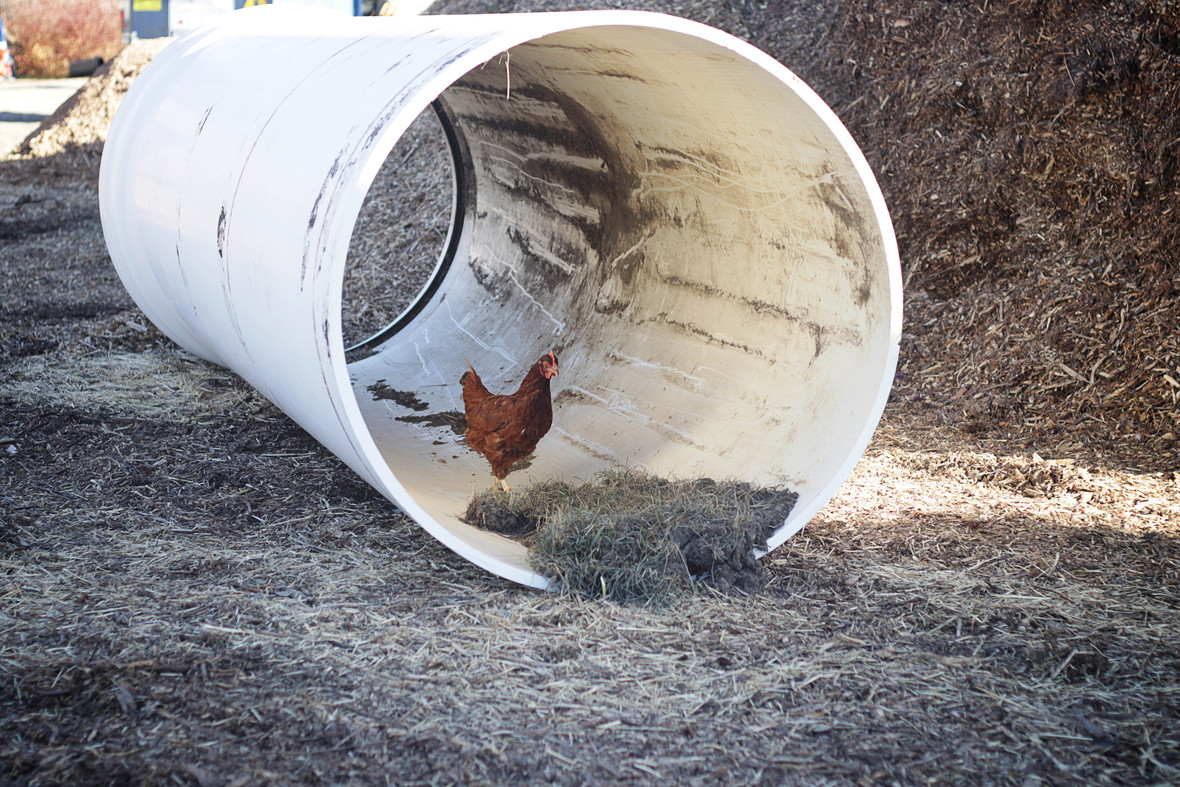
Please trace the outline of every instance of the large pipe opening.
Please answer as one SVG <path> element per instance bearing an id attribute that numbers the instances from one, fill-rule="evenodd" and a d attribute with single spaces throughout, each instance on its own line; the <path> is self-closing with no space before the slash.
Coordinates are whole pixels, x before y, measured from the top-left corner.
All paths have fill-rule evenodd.
<path id="1" fill-rule="evenodd" d="M 830 498 L 863 452 L 881 414 L 893 375 L 900 327 L 900 275 L 893 233 L 879 189 L 859 150 L 827 107 L 781 65 L 729 35 L 683 20 L 631 11 L 403 19 L 331 19 L 290 9 L 265 9 L 194 34 L 170 46 L 137 82 L 116 119 L 104 156 L 100 194 L 111 255 L 134 298 L 159 327 L 194 352 L 235 369 L 436 537 L 472 561 L 518 582 L 544 587 L 519 543 L 459 521 L 470 495 L 491 485 L 488 463 L 461 443 L 459 376 L 469 358 L 492 390 L 512 391 L 534 359 L 554 348 L 563 368 L 554 388 L 554 427 L 512 482 L 585 479 L 616 463 L 677 477 L 707 476 L 788 485 L 800 494 L 798 504 L 767 546 L 771 549 L 794 533 Z M 437 105 L 455 159 L 453 220 L 417 302 L 390 308 L 392 325 L 346 359 L 341 315 L 346 263 L 367 195 L 411 122 Z M 241 67 L 272 65 L 271 85 L 220 91 L 208 83 Z M 149 194 L 161 210 L 125 212 L 118 207 Z M 166 123 L 154 99 L 174 104 Z M 252 53 L 266 40 L 268 62 Z M 289 125 L 304 122 L 301 143 Z"/>
<path id="2" fill-rule="evenodd" d="M 350 241 L 346 265 L 342 309 L 342 331 L 349 362 L 366 356 L 411 322 L 437 291 L 456 256 L 469 201 L 472 182 L 470 159 L 440 101 L 436 100 L 410 125 L 385 160 L 368 191 Z"/>

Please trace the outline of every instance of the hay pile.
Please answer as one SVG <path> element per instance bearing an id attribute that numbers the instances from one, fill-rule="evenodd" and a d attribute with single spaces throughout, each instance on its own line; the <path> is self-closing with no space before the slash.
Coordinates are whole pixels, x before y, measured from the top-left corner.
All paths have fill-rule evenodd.
<path id="1" fill-rule="evenodd" d="M 765 551 L 767 540 L 787 517 L 799 496 L 788 489 L 757 488 L 740 481 L 719 482 L 706 478 L 675 482 L 631 469 L 604 472 L 591 481 L 577 486 L 561 482 L 546 482 L 509 495 L 488 491 L 475 496 L 466 510 L 465 521 L 478 527 L 521 538 L 530 545 L 530 562 L 539 573 L 555 580 L 561 589 L 582 596 L 624 602 L 665 603 L 695 589 L 696 582 L 723 592 L 756 592 L 764 584 L 764 573 L 754 551 Z"/>

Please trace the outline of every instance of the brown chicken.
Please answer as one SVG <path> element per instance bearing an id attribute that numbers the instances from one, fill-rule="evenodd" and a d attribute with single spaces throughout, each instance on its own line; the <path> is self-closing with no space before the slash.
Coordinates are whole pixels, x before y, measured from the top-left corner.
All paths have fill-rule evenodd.
<path id="1" fill-rule="evenodd" d="M 483 455 L 490 463 L 494 479 L 493 488 L 510 489 L 504 480 L 516 461 L 529 456 L 552 425 L 552 408 L 549 378 L 558 375 L 558 360 L 551 350 L 530 368 L 516 392 L 508 395 L 494 395 L 489 392 L 470 363 L 460 379 L 467 422 L 466 441 L 468 446 Z"/>

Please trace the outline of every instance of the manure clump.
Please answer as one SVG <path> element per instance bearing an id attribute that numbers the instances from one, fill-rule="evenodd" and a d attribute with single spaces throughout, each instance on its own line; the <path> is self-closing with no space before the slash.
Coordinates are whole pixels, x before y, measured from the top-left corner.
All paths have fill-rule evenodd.
<path id="1" fill-rule="evenodd" d="M 564 592 L 622 602 L 662 603 L 704 586 L 723 592 L 755 593 L 764 585 L 764 574 L 754 550 L 764 550 L 768 539 L 790 513 L 799 495 L 785 488 L 762 488 L 738 481 L 717 482 L 711 479 L 669 480 L 630 469 L 607 471 L 578 486 L 556 480 L 507 494 L 489 490 L 473 497 L 463 518 L 469 524 L 519 539 L 528 545 L 530 562 L 537 572 L 554 580 Z"/>

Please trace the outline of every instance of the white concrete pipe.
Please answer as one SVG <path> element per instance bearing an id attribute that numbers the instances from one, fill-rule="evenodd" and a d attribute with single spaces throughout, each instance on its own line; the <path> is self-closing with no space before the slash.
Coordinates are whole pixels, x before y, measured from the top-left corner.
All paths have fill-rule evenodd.
<path id="1" fill-rule="evenodd" d="M 143 72 L 120 107 L 103 154 L 100 189 L 103 225 L 113 262 L 135 301 L 159 328 L 192 353 L 236 371 L 441 542 L 467 559 L 517 583 L 545 587 L 518 542 L 461 523 L 468 499 L 493 481 L 486 460 L 465 448 L 444 414 L 462 411 L 458 380 L 469 358 L 492 390 L 513 390 L 529 365 L 551 347 L 560 357 L 553 430 L 540 443 L 532 466 L 508 478 L 515 485 L 557 477 L 577 481 L 619 462 L 678 478 L 705 476 L 788 485 L 799 493 L 797 506 L 767 545 L 772 549 L 800 529 L 836 491 L 863 452 L 883 410 L 895 370 L 901 321 L 900 273 L 894 234 L 880 190 L 860 150 L 827 106 L 781 64 L 734 37 L 697 23 L 657 14 L 621 11 L 357 19 L 301 8 L 265 7 L 232 14 L 171 44 Z M 458 161 L 457 209 L 440 269 L 409 316 L 372 342 L 376 354 L 347 364 L 341 329 L 342 285 L 350 239 L 369 186 L 403 131 L 434 101 L 447 122 Z M 405 394 L 395 401 L 368 393 L 377 380 Z"/>

